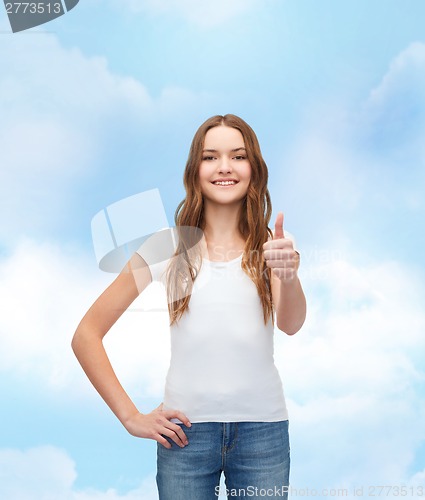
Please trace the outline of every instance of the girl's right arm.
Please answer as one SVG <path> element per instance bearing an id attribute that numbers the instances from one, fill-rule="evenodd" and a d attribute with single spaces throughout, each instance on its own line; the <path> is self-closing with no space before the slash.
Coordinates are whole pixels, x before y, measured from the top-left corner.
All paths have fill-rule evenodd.
<path id="1" fill-rule="evenodd" d="M 182 447 L 188 442 L 181 426 L 170 421 L 171 418 L 177 418 L 189 426 L 191 425 L 187 417 L 181 412 L 177 410 L 161 410 L 162 404 L 150 413 L 146 414 L 140 413 L 120 383 L 112 367 L 103 345 L 103 338 L 110 329 L 129 306 L 148 285 L 152 280 L 148 265 L 140 255 L 134 254 L 119 275 L 105 291 L 100 295 L 87 312 L 78 326 L 72 340 L 72 348 L 83 369 L 93 385 L 107 404 L 130 434 L 139 437 L 154 439 L 167 448 L 172 447 L 162 434 L 166 435 Z"/>

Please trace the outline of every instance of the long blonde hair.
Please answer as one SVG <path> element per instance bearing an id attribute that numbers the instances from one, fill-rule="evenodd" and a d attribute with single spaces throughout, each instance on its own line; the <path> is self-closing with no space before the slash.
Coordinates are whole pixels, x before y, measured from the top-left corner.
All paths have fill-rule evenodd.
<path id="1" fill-rule="evenodd" d="M 190 249 L 196 247 L 195 235 L 200 233 L 183 232 L 180 227 L 189 227 L 198 228 L 203 231 L 205 227 L 204 204 L 199 182 L 199 168 L 202 158 L 205 136 L 211 128 L 222 125 L 234 128 L 240 131 L 244 140 L 248 160 L 251 166 L 251 177 L 246 196 L 243 201 L 238 227 L 245 241 L 245 245 L 241 264 L 242 268 L 255 284 L 263 307 L 264 324 L 271 318 L 274 325 L 273 311 L 274 311 L 271 293 L 271 270 L 266 266 L 263 256 L 263 244 L 274 234 L 268 227 L 272 210 L 270 196 L 267 186 L 268 178 L 268 168 L 262 156 L 258 140 L 254 131 L 243 119 L 231 114 L 213 116 L 204 122 L 196 132 L 191 145 L 183 177 L 186 196 L 177 206 L 174 217 L 176 229 L 179 235 L 176 251 L 167 268 L 167 299 L 171 325 L 178 321 L 189 306 L 193 284 L 199 272 L 202 260 L 199 253 L 192 255 Z"/>

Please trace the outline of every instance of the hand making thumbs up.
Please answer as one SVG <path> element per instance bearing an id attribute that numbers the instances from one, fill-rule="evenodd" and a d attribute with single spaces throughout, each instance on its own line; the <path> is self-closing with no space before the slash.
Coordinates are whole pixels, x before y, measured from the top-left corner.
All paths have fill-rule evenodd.
<path id="1" fill-rule="evenodd" d="M 296 279 L 300 261 L 299 257 L 299 253 L 294 250 L 292 241 L 288 238 L 285 238 L 283 226 L 284 217 L 283 212 L 279 212 L 276 218 L 274 235 L 272 240 L 267 241 L 263 246 L 264 254 L 266 265 L 272 269 L 274 275 L 283 281 L 288 282 Z"/>

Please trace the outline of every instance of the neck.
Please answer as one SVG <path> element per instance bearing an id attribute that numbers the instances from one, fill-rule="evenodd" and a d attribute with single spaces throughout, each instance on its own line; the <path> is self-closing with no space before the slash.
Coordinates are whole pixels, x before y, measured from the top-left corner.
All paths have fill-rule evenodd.
<path id="1" fill-rule="evenodd" d="M 236 205 L 213 205 L 207 204 L 204 208 L 205 222 L 204 231 L 205 237 L 208 242 L 220 243 L 224 245 L 233 244 L 241 240 L 242 236 L 239 231 L 238 227 L 241 204 Z"/>

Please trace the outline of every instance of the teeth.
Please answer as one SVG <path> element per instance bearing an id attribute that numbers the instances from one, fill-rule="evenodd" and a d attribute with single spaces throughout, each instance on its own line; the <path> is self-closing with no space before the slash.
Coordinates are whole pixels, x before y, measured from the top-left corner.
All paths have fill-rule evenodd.
<path id="1" fill-rule="evenodd" d="M 214 184 L 223 185 L 223 186 L 228 185 L 232 185 L 236 183 L 233 181 L 226 181 L 222 182 L 220 181 L 218 182 L 214 182 Z"/>

